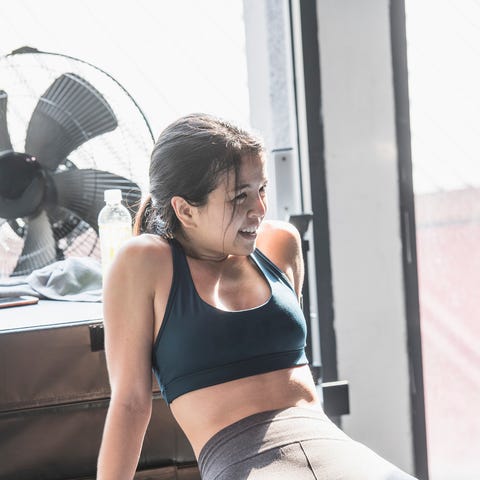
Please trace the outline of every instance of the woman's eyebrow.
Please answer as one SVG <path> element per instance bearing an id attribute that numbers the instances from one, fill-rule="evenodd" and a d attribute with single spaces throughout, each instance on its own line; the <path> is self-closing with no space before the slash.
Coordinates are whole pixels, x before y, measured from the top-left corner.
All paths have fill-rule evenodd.
<path id="1" fill-rule="evenodd" d="M 236 186 L 236 188 L 231 191 L 236 191 L 240 190 L 244 188 L 248 188 L 253 186 L 252 185 L 248 183 L 243 183 L 245 184 L 240 184 Z M 259 183 L 264 184 L 268 182 L 268 180 L 267 178 L 263 178 L 261 182 Z"/>

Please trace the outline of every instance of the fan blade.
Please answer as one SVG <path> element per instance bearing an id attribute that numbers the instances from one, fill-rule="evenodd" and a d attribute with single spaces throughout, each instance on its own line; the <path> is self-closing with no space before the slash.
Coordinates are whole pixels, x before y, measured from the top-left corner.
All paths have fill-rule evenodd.
<path id="1" fill-rule="evenodd" d="M 69 238 L 75 230 L 85 230 L 91 227 L 85 223 L 74 213 L 64 208 L 57 205 L 48 204 L 44 207 L 47 213 L 53 230 L 53 234 L 58 247 L 60 246 L 58 242 L 65 238 Z M 62 251 L 64 245 L 62 242 Z M 57 258 L 59 254 L 57 250 Z M 81 224 L 84 228 L 80 227 Z"/>
<path id="2" fill-rule="evenodd" d="M 9 152 L 13 150 L 8 130 L 6 112 L 7 114 L 7 101 L 8 97 L 6 92 L 0 89 L 0 156 L 4 153 Z"/>
<path id="3" fill-rule="evenodd" d="M 26 228 L 27 228 L 25 240 L 22 253 L 18 261 L 12 276 L 30 274 L 33 270 L 41 268 L 56 261 L 56 251 L 52 228 L 48 217 L 44 210 L 38 216 L 28 218 Z"/>
<path id="4" fill-rule="evenodd" d="M 122 190 L 122 196 L 124 205 L 128 208 L 132 216 L 134 216 L 139 207 L 141 200 L 141 191 L 138 185 L 130 180 L 109 172 L 92 169 L 81 169 L 77 170 L 70 170 L 57 173 L 51 176 L 56 189 L 57 199 L 57 205 L 68 209 L 76 214 L 91 226 L 98 232 L 98 225 L 97 218 L 100 211 L 105 204 L 104 199 L 104 191 L 108 189 L 118 189 Z"/>
<path id="5" fill-rule="evenodd" d="M 36 157 L 38 162 L 47 168 L 54 170 L 74 150 L 86 141 L 99 135 L 115 129 L 118 125 L 114 112 L 103 96 L 87 81 L 73 73 L 66 73 L 57 78 L 40 98 L 33 113 L 28 126 L 25 147 L 26 152 Z"/>

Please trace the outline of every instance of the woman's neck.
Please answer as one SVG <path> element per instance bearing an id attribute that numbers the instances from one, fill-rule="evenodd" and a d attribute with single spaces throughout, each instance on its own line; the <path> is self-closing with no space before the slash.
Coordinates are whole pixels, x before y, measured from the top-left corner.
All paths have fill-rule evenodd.
<path id="1" fill-rule="evenodd" d="M 200 246 L 196 245 L 185 233 L 180 232 L 174 237 L 181 245 L 187 256 L 193 259 L 214 262 L 223 262 L 230 256 L 222 252 L 217 254 L 218 253 L 202 250 Z"/>

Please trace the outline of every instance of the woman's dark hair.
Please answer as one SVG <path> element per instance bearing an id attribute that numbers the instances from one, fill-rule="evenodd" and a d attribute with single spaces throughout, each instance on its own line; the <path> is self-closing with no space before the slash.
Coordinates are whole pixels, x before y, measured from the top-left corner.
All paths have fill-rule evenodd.
<path id="1" fill-rule="evenodd" d="M 166 127 L 160 135 L 153 149 L 149 171 L 150 185 L 150 193 L 137 213 L 134 230 L 134 234 L 147 233 L 156 233 L 165 238 L 173 238 L 181 226 L 171 205 L 172 196 L 181 196 L 192 205 L 201 206 L 206 204 L 208 195 L 216 188 L 222 175 L 234 171 L 236 184 L 241 159 L 246 156 L 258 156 L 265 150 L 262 141 L 252 134 L 222 119 L 206 114 L 199 113 L 185 116 Z"/>

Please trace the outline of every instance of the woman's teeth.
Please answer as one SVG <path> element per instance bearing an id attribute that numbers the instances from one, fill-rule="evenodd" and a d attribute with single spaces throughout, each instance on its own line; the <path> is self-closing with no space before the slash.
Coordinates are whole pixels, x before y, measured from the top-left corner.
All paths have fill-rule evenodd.
<path id="1" fill-rule="evenodd" d="M 257 229 L 258 228 L 253 227 L 252 228 L 248 228 L 240 230 L 241 233 L 254 234 L 256 233 Z"/>

